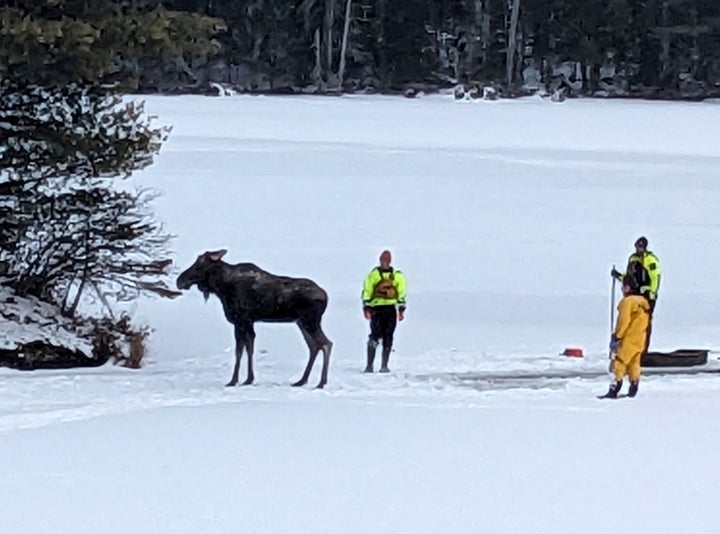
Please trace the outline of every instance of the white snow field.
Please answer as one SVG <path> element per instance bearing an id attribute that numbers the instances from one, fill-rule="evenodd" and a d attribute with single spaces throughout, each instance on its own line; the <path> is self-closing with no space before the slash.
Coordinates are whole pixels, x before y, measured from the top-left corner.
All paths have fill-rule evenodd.
<path id="1" fill-rule="evenodd" d="M 408 99 L 372 96 L 325 97 L 147 97 L 147 110 L 175 129 L 154 165 L 136 176 L 138 184 L 162 191 L 156 211 L 176 238 L 176 275 L 204 251 L 228 248 L 228 263 L 253 262 L 272 273 L 313 278 L 331 295 L 323 326 L 334 343 L 328 387 L 318 391 L 319 361 L 307 387 L 291 387 L 304 368 L 308 352 L 295 325 L 257 325 L 255 385 L 225 389 L 233 364 L 233 332 L 214 296 L 206 304 L 196 288 L 173 301 L 143 301 L 132 307 L 133 316 L 154 328 L 147 365 L 138 372 L 111 366 L 85 370 L 22 372 L 0 369 L 0 533 L 249 533 L 407 534 L 548 533 L 720 533 L 720 374 L 684 375 L 646 374 L 637 399 L 596 400 L 607 388 L 607 344 L 610 333 L 610 267 L 623 267 L 637 236 L 646 235 L 664 270 L 653 334 L 653 349 L 720 348 L 720 218 L 720 104 L 574 100 L 558 104 L 536 98 L 513 101 L 454 101 L 449 95 Z M 367 330 L 359 299 L 362 281 L 383 248 L 390 248 L 410 287 L 406 320 L 398 325 L 390 375 L 362 374 Z M 584 359 L 559 356 L 565 347 L 582 347 Z M 521 374 L 538 376 L 527 381 L 501 379 Z M 710 352 L 710 367 L 719 368 L 718 353 Z"/>

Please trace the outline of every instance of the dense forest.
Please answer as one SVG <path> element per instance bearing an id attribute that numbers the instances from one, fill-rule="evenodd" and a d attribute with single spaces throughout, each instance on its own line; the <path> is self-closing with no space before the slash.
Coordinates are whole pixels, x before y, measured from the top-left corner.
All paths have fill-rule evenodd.
<path id="1" fill-rule="evenodd" d="M 116 0 L 49 0 L 41 1 L 11 0 L 0 13 L 4 36 L 27 33 L 28 18 L 54 19 L 68 26 L 73 19 L 85 20 L 105 14 L 100 32 L 133 35 L 139 31 L 150 31 L 158 40 L 150 39 L 121 59 L 125 75 L 131 70 L 136 91 L 204 92 L 215 83 L 241 91 L 264 92 L 345 92 L 350 91 L 409 92 L 459 86 L 492 87 L 505 96 L 560 89 L 574 95 L 701 98 L 720 94 L 720 2 L 716 0 Z M 182 55 L 180 41 L 196 42 L 198 33 L 207 36 L 209 20 L 214 21 L 217 39 Z M 122 13 L 152 13 L 148 28 L 137 27 Z M 169 37 L 159 37 L 167 29 Z"/>

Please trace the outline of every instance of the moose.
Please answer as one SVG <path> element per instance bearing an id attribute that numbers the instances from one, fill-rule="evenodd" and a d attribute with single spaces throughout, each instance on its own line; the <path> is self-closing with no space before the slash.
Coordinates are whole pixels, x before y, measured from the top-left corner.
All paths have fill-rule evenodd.
<path id="1" fill-rule="evenodd" d="M 316 388 L 323 388 L 326 384 L 332 343 L 326 336 L 321 327 L 321 319 L 328 302 L 327 293 L 313 281 L 308 279 L 274 275 L 249 262 L 231 265 L 221 260 L 228 251 L 224 249 L 201 254 L 192 266 L 179 275 L 177 282 L 178 289 L 187 290 L 195 284 L 207 300 L 212 292 L 220 299 L 227 320 L 234 325 L 234 334 L 236 342 L 234 371 L 228 386 L 235 386 L 238 382 L 239 367 L 244 349 L 248 356 L 247 376 L 243 386 L 254 382 L 253 355 L 255 334 L 254 322 L 296 322 L 309 349 L 309 359 L 302 376 L 293 386 L 306 385 L 319 350 L 323 352 L 321 379 Z"/>

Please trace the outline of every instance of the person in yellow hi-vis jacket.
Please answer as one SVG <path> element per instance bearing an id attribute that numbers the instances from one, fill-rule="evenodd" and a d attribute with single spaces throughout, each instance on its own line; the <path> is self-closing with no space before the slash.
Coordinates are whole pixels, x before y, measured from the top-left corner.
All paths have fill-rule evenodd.
<path id="1" fill-rule="evenodd" d="M 618 316 L 614 332 L 611 337 L 610 350 L 614 354 L 613 369 L 615 381 L 610 386 L 609 391 L 601 398 L 617 398 L 622 386 L 624 377 L 628 375 L 630 382 L 628 396 L 633 397 L 637 394 L 641 372 L 641 356 L 645 352 L 647 332 L 650 321 L 650 305 L 647 298 L 641 294 L 641 288 L 637 286 L 636 279 L 627 275 L 623 279 L 622 291 L 624 295 L 618 305 Z"/>
<path id="2" fill-rule="evenodd" d="M 406 280 L 402 271 L 391 266 L 392 258 L 390 250 L 384 250 L 381 254 L 379 260 L 380 264 L 372 269 L 366 277 L 363 285 L 362 296 L 364 317 L 370 321 L 370 332 L 367 345 L 367 362 L 364 372 L 372 374 L 377 345 L 382 341 L 382 358 L 379 372 L 384 373 L 389 372 L 388 364 L 390 353 L 392 349 L 394 332 L 398 321 L 403 321 L 406 308 Z"/>
<path id="3" fill-rule="evenodd" d="M 620 282 L 627 275 L 632 276 L 638 286 L 639 293 L 647 298 L 649 303 L 650 317 L 650 323 L 648 327 L 645 350 L 646 353 L 649 347 L 652 328 L 652 319 L 658 297 L 661 280 L 661 271 L 659 259 L 653 252 L 648 250 L 648 239 L 642 235 L 635 242 L 635 252 L 629 256 L 626 272 L 623 274 L 613 268 L 610 274 Z"/>

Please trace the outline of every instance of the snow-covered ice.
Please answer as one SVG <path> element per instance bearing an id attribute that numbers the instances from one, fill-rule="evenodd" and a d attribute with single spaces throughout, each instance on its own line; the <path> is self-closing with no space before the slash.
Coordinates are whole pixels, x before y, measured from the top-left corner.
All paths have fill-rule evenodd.
<path id="1" fill-rule="evenodd" d="M 288 386 L 302 374 L 307 355 L 303 340 L 294 325 L 257 325 L 255 386 L 223 388 L 232 371 L 233 333 L 214 297 L 206 303 L 196 289 L 173 301 L 141 301 L 130 312 L 154 326 L 148 364 L 138 372 L 109 365 L 96 369 L 23 372 L 0 369 L 0 532 L 25 533 L 375 533 L 715 533 L 720 525 L 717 404 L 720 397 L 720 375 L 647 375 L 635 400 L 599 401 L 594 397 L 607 389 L 607 346 L 610 330 L 610 268 L 623 265 L 635 239 L 644 233 L 663 264 L 663 284 L 654 322 L 654 349 L 720 347 L 720 283 L 715 264 L 720 231 L 715 209 L 720 199 L 719 104 L 578 100 L 557 104 L 542 100 L 456 102 L 450 97 L 199 97 L 148 97 L 147 110 L 174 129 L 156 164 L 136 176 L 138 182 L 162 191 L 156 211 L 173 234 L 177 274 L 204 251 L 227 247 L 229 263 L 250 261 L 273 273 L 313 278 L 331 295 L 323 327 L 334 343 L 328 386 L 323 391 Z M 398 326 L 390 376 L 361 374 L 367 328 L 359 301 L 362 280 L 383 248 L 390 248 L 410 287 L 407 319 Z M 524 373 L 561 377 L 521 383 L 484 378 Z M 559 357 L 565 346 L 584 349 L 585 359 Z M 318 364 L 309 384 L 317 384 Z"/>

